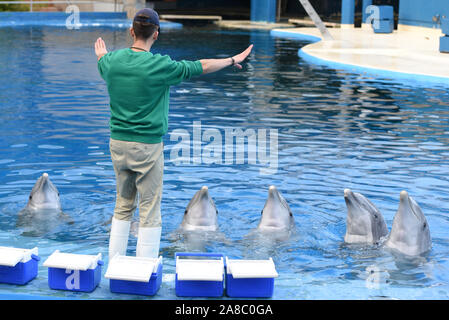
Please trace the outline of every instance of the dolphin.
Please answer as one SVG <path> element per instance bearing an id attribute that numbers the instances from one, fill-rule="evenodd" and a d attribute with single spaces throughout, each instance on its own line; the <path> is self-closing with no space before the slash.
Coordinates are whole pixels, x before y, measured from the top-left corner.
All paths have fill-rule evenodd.
<path id="1" fill-rule="evenodd" d="M 209 194 L 207 186 L 203 186 L 200 190 L 196 192 L 192 199 L 190 201 L 184 213 L 184 216 L 181 225 L 181 229 L 188 231 L 196 230 L 205 231 L 216 231 L 218 227 L 217 219 L 218 211 L 213 200 Z"/>
<path id="2" fill-rule="evenodd" d="M 388 230 L 384 218 L 377 208 L 366 198 L 362 194 L 353 192 L 349 189 L 344 189 L 344 198 L 347 206 L 346 233 L 344 239 L 346 243 L 362 243 L 375 244 L 379 242 L 381 238 L 387 236 Z"/>
<path id="3" fill-rule="evenodd" d="M 16 226 L 24 229 L 23 235 L 34 236 L 40 236 L 48 232 L 60 224 L 60 218 L 66 219 L 68 216 L 62 212 L 60 201 L 59 192 L 50 179 L 48 173 L 43 173 L 41 177 L 36 182 L 30 193 L 26 207 L 19 212 Z"/>
<path id="4" fill-rule="evenodd" d="M 422 254 L 430 250 L 431 248 L 431 240 L 429 226 L 426 219 L 419 206 L 416 202 L 405 190 L 400 193 L 400 200 L 399 207 L 394 217 L 392 227 L 389 235 L 385 243 L 386 247 L 396 250 L 408 256 L 414 256 Z"/>
<path id="5" fill-rule="evenodd" d="M 29 199 L 26 208 L 31 211 L 46 210 L 50 210 L 61 211 L 61 206 L 59 196 L 59 192 L 52 182 L 51 182 L 48 173 L 44 173 L 36 182 L 29 196 Z"/>
<path id="6" fill-rule="evenodd" d="M 257 228 L 257 230 L 262 231 L 289 231 L 294 225 L 294 220 L 293 215 L 289 206 L 284 198 L 280 193 L 275 186 L 270 186 L 268 192 L 268 197 L 266 201 L 263 209 L 261 213 L 261 218 Z"/>

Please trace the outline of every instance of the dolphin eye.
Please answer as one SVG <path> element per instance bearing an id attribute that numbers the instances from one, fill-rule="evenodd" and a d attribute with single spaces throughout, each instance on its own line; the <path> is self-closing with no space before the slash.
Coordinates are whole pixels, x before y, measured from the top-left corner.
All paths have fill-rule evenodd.
<path id="1" fill-rule="evenodd" d="M 186 215 L 188 211 L 186 210 L 185 209 L 184 215 Z"/>
<path id="2" fill-rule="evenodd" d="M 424 223 L 423 226 L 423 230 L 426 229 L 427 225 L 427 223 Z"/>
<path id="3" fill-rule="evenodd" d="M 216 213 L 218 216 L 218 210 L 216 208 Z"/>
<path id="4" fill-rule="evenodd" d="M 263 210 L 261 210 L 261 216 L 263 214 Z"/>
<path id="5" fill-rule="evenodd" d="M 378 215 L 376 214 L 374 215 L 375 219 L 378 219 Z"/>
<path id="6" fill-rule="evenodd" d="M 30 201 L 32 198 L 31 194 L 29 197 Z"/>

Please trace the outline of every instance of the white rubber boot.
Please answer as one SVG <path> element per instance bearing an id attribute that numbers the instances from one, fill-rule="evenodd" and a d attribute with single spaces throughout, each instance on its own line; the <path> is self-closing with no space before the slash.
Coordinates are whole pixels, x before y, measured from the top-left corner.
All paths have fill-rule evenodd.
<path id="1" fill-rule="evenodd" d="M 113 217 L 112 220 L 110 236 L 109 247 L 109 260 L 117 253 L 121 255 L 126 255 L 126 253 L 128 242 L 129 233 L 130 229 L 131 221 L 121 220 L 117 219 Z"/>
<path id="2" fill-rule="evenodd" d="M 159 254 L 159 250 L 161 234 L 161 227 L 146 227 L 148 228 L 139 227 L 138 233 L 138 237 L 136 251 L 136 256 L 141 257 L 158 258 Z"/>

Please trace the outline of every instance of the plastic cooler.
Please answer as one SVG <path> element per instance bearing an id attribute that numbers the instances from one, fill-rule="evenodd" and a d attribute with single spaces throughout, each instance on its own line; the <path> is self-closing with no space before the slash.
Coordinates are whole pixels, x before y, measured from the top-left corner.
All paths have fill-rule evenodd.
<path id="1" fill-rule="evenodd" d="M 449 53 L 449 36 L 443 36 L 439 38 L 441 39 L 440 40 L 439 51 L 443 53 Z"/>
<path id="2" fill-rule="evenodd" d="M 382 20 L 394 20 L 394 10 L 393 6 L 385 5 L 378 5 L 380 6 L 375 6 L 378 8 L 379 12 L 379 19 Z"/>
<path id="3" fill-rule="evenodd" d="M 274 285 L 274 278 L 278 277 L 273 260 L 270 258 L 267 260 L 239 260 L 229 259 L 226 256 L 226 294 L 230 297 L 270 297 L 273 295 Z"/>
<path id="4" fill-rule="evenodd" d="M 162 257 L 156 258 L 151 258 L 127 256 L 123 256 L 116 254 L 109 263 L 105 278 L 110 279 L 110 291 L 116 293 L 121 293 L 141 295 L 155 295 L 159 289 L 162 281 Z"/>
<path id="5" fill-rule="evenodd" d="M 393 6 L 382 5 L 380 6 L 376 6 L 378 9 L 379 15 L 372 20 L 372 26 L 375 33 L 392 33 L 394 29 L 394 11 Z"/>
<path id="6" fill-rule="evenodd" d="M 32 249 L 26 249 L 7 247 L 0 247 L 0 283 L 23 285 L 27 283 L 36 277 L 38 272 L 38 262 L 40 259 L 38 255 L 38 248 L 36 247 Z"/>
<path id="7" fill-rule="evenodd" d="M 101 278 L 101 267 L 104 263 L 101 259 L 101 253 L 94 255 L 87 255 L 67 253 L 62 253 L 58 250 L 55 250 L 44 263 L 43 266 L 48 267 L 48 284 L 51 289 L 62 290 L 87 292 L 91 292 L 99 285 Z"/>
<path id="8" fill-rule="evenodd" d="M 197 297 L 218 297 L 223 295 L 224 285 L 224 257 L 222 254 L 214 253 L 175 253 L 176 269 L 175 286 L 176 296 Z M 188 259 L 185 257 L 191 257 Z"/>
<path id="9" fill-rule="evenodd" d="M 373 20 L 372 25 L 373 29 L 375 33 L 392 33 L 394 29 L 394 24 L 393 20 Z"/>

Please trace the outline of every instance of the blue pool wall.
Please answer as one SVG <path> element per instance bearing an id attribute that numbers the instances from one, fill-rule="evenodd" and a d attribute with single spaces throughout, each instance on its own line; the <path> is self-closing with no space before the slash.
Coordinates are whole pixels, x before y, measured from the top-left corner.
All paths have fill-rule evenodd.
<path id="1" fill-rule="evenodd" d="M 250 15 L 251 21 L 256 21 L 273 23 L 276 22 L 277 0 L 251 0 L 251 10 Z"/>
<path id="2" fill-rule="evenodd" d="M 341 17 L 341 24 L 346 25 L 352 25 L 354 24 L 355 14 L 355 0 L 342 0 Z"/>
<path id="3" fill-rule="evenodd" d="M 37 21 L 48 20 L 60 20 L 61 18 L 65 18 L 69 16 L 69 14 L 64 12 L 30 12 L 27 11 L 23 12 L 0 12 L 0 20 L 11 20 L 26 19 L 30 21 L 39 20 Z M 80 12 L 80 18 L 91 19 L 127 19 L 126 12 Z"/>
<path id="4" fill-rule="evenodd" d="M 0 27 L 40 26 L 44 26 L 65 27 L 67 18 L 73 13 L 57 12 L 0 12 Z M 127 19 L 126 12 L 80 12 L 79 23 L 80 21 L 81 26 L 98 27 L 127 27 L 131 26 L 131 20 Z M 161 29 L 167 28 L 182 28 L 182 24 L 173 22 L 161 22 Z"/>
<path id="5" fill-rule="evenodd" d="M 445 16 L 449 16 L 449 0 L 402 0 L 399 4 L 399 24 L 405 25 L 425 27 L 434 28 L 439 28 L 438 24 L 432 21 L 435 15 Z"/>

